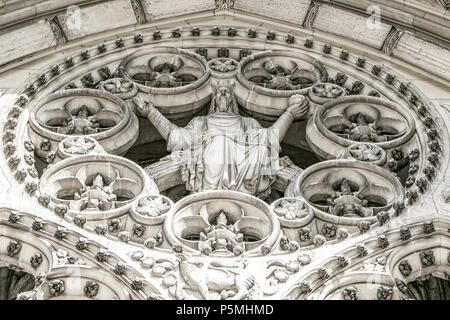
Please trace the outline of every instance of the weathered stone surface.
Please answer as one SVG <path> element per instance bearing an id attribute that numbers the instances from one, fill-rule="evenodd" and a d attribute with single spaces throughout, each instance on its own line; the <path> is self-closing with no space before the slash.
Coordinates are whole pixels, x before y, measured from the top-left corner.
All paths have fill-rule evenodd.
<path id="1" fill-rule="evenodd" d="M 200 0 L 182 1 L 182 2 L 175 0 L 146 0 L 141 2 L 142 3 L 146 16 L 149 21 L 162 19 L 164 18 L 177 16 L 199 12 L 207 10 L 211 10 L 215 9 L 216 5 L 214 0 Z"/>
<path id="2" fill-rule="evenodd" d="M 117 1 L 109 2 L 93 6 L 84 8 L 80 10 L 69 11 L 64 14 L 59 15 L 58 18 L 61 23 L 64 32 L 68 40 L 78 39 L 87 35 L 101 32 L 137 23 L 130 1 L 126 0 L 121 0 Z M 116 19 L 112 19 L 111 17 L 117 17 Z"/>
<path id="3" fill-rule="evenodd" d="M 442 77 L 450 81 L 450 76 L 449 72 L 450 68 L 450 50 L 448 49 L 428 41 L 423 40 L 409 33 L 405 33 L 399 41 L 393 51 L 393 56 L 417 66 Z"/>
<path id="4" fill-rule="evenodd" d="M 448 10 L 448 1 L 444 0 L 407 0 L 403 1 L 407 4 L 412 5 L 416 5 L 417 7 L 417 3 L 424 4 L 422 5 L 436 9 L 437 9 L 438 12 L 444 12 L 447 8 Z"/>
<path id="5" fill-rule="evenodd" d="M 31 54 L 51 47 L 56 45 L 56 40 L 49 24 L 46 21 L 42 20 L 37 22 L 5 34 L 0 35 L 0 41 L 1 45 L 0 50 L 0 66 L 8 62 Z"/>
<path id="6" fill-rule="evenodd" d="M 303 22 L 311 2 L 310 0 L 236 0 L 235 3 L 234 8 L 240 10 L 250 13 L 268 17 L 296 24 L 302 24 Z"/>
<path id="7" fill-rule="evenodd" d="M 313 25 L 313 27 L 322 31 L 328 32 L 363 43 L 376 48 L 381 48 L 384 41 L 391 28 L 390 25 L 380 22 L 378 26 L 374 30 L 370 29 L 371 26 L 369 18 L 355 14 L 327 5 L 321 5 L 319 9 Z"/>

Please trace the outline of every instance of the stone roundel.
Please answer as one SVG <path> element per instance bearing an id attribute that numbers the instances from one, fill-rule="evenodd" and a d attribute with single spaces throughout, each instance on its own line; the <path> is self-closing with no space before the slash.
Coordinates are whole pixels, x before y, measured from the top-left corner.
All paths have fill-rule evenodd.
<path id="1" fill-rule="evenodd" d="M 358 221 L 365 220 L 373 223 L 377 221 L 376 213 L 389 210 L 393 204 L 404 201 L 403 188 L 399 180 L 390 172 L 375 165 L 355 160 L 345 159 L 347 160 L 330 160 L 313 165 L 302 172 L 288 187 L 286 191 L 286 196 L 303 198 L 315 208 L 315 216 L 320 219 L 329 222 L 347 225 L 356 225 Z"/>
<path id="2" fill-rule="evenodd" d="M 270 205 L 274 213 L 277 215 L 279 220 L 282 227 L 291 228 L 297 228 L 306 225 L 311 222 L 314 217 L 314 212 L 308 203 L 301 199 L 293 197 L 285 197 L 276 200 Z"/>
<path id="3" fill-rule="evenodd" d="M 208 67 L 210 68 L 212 76 L 216 77 L 217 78 L 230 78 L 234 77 L 237 71 L 238 63 L 235 59 L 223 57 L 219 57 L 221 58 L 215 58 L 208 61 Z"/>
<path id="4" fill-rule="evenodd" d="M 159 194 L 158 189 L 154 181 L 147 175 L 143 169 L 131 161 L 117 156 L 102 154 L 94 154 L 65 159 L 50 167 L 45 171 L 40 180 L 39 189 L 40 193 L 49 195 L 54 203 L 67 205 L 68 209 L 67 214 L 74 216 L 78 214 L 85 215 L 88 220 L 99 220 L 116 217 L 128 212 L 134 200 L 139 197 L 146 194 Z"/>
<path id="5" fill-rule="evenodd" d="M 347 96 L 329 102 L 320 107 L 308 122 L 306 134 L 308 143 L 312 150 L 320 157 L 324 159 L 333 159 L 337 158 L 344 153 L 348 147 L 358 142 L 372 143 L 377 145 L 386 150 L 394 148 L 402 145 L 409 141 L 415 132 L 415 124 L 410 114 L 400 106 L 387 100 L 381 98 L 364 96 Z"/>
<path id="6" fill-rule="evenodd" d="M 113 154 L 124 154 L 134 143 L 138 136 L 139 127 L 137 117 L 133 114 L 122 100 L 107 92 L 90 89 L 74 89 L 55 93 L 38 100 L 31 110 L 29 120 L 29 135 L 36 148 L 35 153 L 44 160 L 48 152 L 57 149 L 59 143 L 66 138 L 74 136 L 88 136 L 99 142 L 106 152 Z"/>
<path id="7" fill-rule="evenodd" d="M 160 195 L 147 195 L 139 198 L 134 201 L 132 206 L 130 212 L 133 218 L 140 223 L 146 225 L 155 225 L 162 224 L 166 218 L 167 214 L 173 206 L 173 201 L 167 197 Z"/>
<path id="8" fill-rule="evenodd" d="M 137 98 L 149 100 L 164 113 L 179 114 L 199 110 L 203 107 L 210 101 L 211 89 L 209 85 L 210 73 L 206 60 L 198 54 L 184 50 L 170 47 L 158 47 L 156 48 L 144 49 L 136 51 L 123 60 L 119 67 L 119 72 L 120 76 L 136 84 L 138 88 L 139 93 Z"/>
<path id="9" fill-rule="evenodd" d="M 277 117 L 285 110 L 289 99 L 292 95 L 299 94 L 306 95 L 312 86 L 320 82 L 327 82 L 328 78 L 328 74 L 324 66 L 318 61 L 312 57 L 291 51 L 266 51 L 257 53 L 247 57 L 240 62 L 238 66 L 235 94 L 238 102 L 242 107 L 250 112 L 261 114 L 271 117 Z"/>
<path id="10" fill-rule="evenodd" d="M 181 243 L 186 252 L 199 252 L 219 256 L 238 255 L 242 253 L 251 254 L 260 254 L 262 246 L 271 248 L 275 243 L 280 231 L 280 225 L 277 217 L 266 203 L 255 197 L 238 192 L 220 190 L 222 191 L 207 191 L 191 195 L 175 203 L 165 220 L 164 231 L 168 241 L 173 245 Z"/>
<path id="11" fill-rule="evenodd" d="M 66 138 L 59 143 L 57 151 L 57 156 L 61 159 L 65 159 L 70 157 L 83 155 L 97 153 L 105 153 L 104 149 L 101 146 L 94 138 L 87 136 L 72 136 Z"/>

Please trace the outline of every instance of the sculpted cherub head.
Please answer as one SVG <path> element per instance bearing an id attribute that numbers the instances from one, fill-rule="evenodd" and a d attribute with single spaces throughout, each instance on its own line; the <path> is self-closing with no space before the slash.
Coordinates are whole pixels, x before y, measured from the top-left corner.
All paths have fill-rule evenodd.
<path id="1" fill-rule="evenodd" d="M 232 113 L 239 114 L 239 110 L 238 107 L 237 102 L 232 91 L 233 87 L 229 85 L 225 84 L 212 84 L 213 88 L 215 89 L 208 114 L 219 112 L 227 112 Z"/>

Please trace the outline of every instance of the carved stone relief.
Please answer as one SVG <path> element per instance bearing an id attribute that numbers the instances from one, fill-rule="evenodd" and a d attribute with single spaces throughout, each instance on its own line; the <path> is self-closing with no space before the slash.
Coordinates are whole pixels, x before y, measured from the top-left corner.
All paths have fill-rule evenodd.
<path id="1" fill-rule="evenodd" d="M 398 299 L 402 296 L 421 297 L 414 292 L 425 282 L 438 283 L 449 264 L 442 261 L 442 256 L 448 257 L 447 244 L 421 247 L 413 257 L 387 252 L 397 244 L 444 233 L 444 222 L 398 227 L 399 215 L 407 215 L 432 189 L 434 179 L 442 173 L 446 146 L 440 121 L 426 97 L 406 84 L 398 74 L 353 53 L 311 40 L 302 48 L 262 51 L 256 47 L 224 46 L 222 42 L 213 47 L 195 46 L 188 50 L 144 43 L 143 39 L 156 42 L 189 35 L 193 43 L 205 33 L 213 37 L 262 39 L 295 46 L 298 36 L 221 27 L 163 30 L 103 43 L 51 68 L 52 79 L 44 72 L 12 106 L 3 131 L 4 154 L 16 181 L 24 186 L 26 196 L 36 198 L 46 216 L 65 220 L 63 225 L 14 211 L 0 216 L 0 223 L 15 226 L 24 223 L 41 237 L 51 238 L 49 247 L 30 250 L 28 242 L 8 236 L 1 254 L 19 260 L 26 251 L 27 270 L 18 271 L 11 267 L 5 273 L 17 272 L 28 279 L 26 288 L 14 288 L 21 298 L 57 299 L 83 296 L 92 299 L 150 298 L 155 299 L 249 299 L 266 297 L 308 299 Z M 120 245 L 110 251 L 87 238 L 89 234 Z M 132 3 L 140 24 L 148 20 L 137 0 Z M 436 268 L 440 273 L 424 280 L 415 272 Z M 217 1 L 217 11 L 233 9 L 234 1 Z M 132 266 L 118 259 L 125 249 Z M 105 66 L 94 59 L 101 54 L 109 57 Z M 83 279 L 74 287 L 71 273 Z M 302 268 L 313 260 L 318 263 L 312 269 Z M 83 236 L 74 232 L 70 227 L 83 229 Z M 330 250 L 326 258 L 319 254 L 320 250 Z M 99 270 L 109 276 L 101 279 Z M 127 288 L 127 294 L 114 288 Z M 333 58 L 320 59 L 323 53 Z M 27 125 L 27 133 L 18 132 Z M 85 89 L 75 88 L 81 82 Z"/>

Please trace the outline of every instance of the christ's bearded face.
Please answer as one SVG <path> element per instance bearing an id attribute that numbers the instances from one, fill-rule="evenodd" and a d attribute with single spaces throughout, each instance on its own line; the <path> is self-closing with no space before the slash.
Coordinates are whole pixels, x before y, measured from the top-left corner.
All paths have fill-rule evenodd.
<path id="1" fill-rule="evenodd" d="M 231 93 L 229 89 L 225 87 L 220 87 L 222 88 L 217 89 L 216 96 L 215 95 L 216 108 L 215 112 L 232 112 L 231 108 L 232 104 Z"/>

